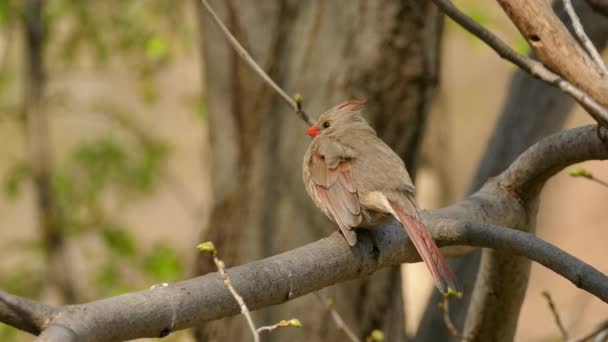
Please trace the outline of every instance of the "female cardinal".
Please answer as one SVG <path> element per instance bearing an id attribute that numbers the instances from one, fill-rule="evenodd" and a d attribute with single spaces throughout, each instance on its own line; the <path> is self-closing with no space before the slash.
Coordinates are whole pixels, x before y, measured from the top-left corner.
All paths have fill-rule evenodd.
<path id="1" fill-rule="evenodd" d="M 358 240 L 353 228 L 358 227 L 372 228 L 386 222 L 392 217 L 398 220 L 405 229 L 418 252 L 430 271 L 439 290 L 445 293 L 449 288 L 456 290 L 455 278 L 435 243 L 421 221 L 418 206 L 414 197 L 415 188 L 403 162 L 397 154 L 378 137 L 375 132 L 362 116 L 361 108 L 365 100 L 357 99 L 339 105 L 324 113 L 306 133 L 314 139 L 304 157 L 303 168 L 303 178 L 307 192 L 324 214 L 337 224 L 349 245 L 354 246 Z"/>

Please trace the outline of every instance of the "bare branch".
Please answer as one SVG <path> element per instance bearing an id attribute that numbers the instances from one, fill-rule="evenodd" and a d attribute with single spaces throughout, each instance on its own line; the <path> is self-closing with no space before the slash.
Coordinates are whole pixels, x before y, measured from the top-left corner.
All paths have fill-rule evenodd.
<path id="1" fill-rule="evenodd" d="M 360 340 L 352 330 L 348 326 L 344 321 L 339 313 L 335 309 L 333 301 L 327 299 L 321 291 L 314 292 L 320 302 L 326 309 L 330 314 L 338 330 L 343 331 L 347 336 L 351 342 L 360 342 Z"/>
<path id="2" fill-rule="evenodd" d="M 591 57 L 595 62 L 598 66 L 604 75 L 608 75 L 608 70 L 601 56 L 585 32 L 581 23 L 581 22 L 572 5 L 571 0 L 562 0 L 564 7 L 570 18 L 572 23 L 573 28 L 581 42 Z"/>
<path id="3" fill-rule="evenodd" d="M 560 316 L 549 292 L 547 291 L 543 291 L 542 293 L 543 297 L 547 300 L 547 303 L 557 325 L 560 331 L 562 337 L 564 341 L 568 341 L 568 335 L 567 331 L 564 326 Z"/>
<path id="4" fill-rule="evenodd" d="M 200 251 L 211 254 L 214 262 L 218 270 L 219 275 L 223 282 L 239 305 L 242 315 L 245 317 L 253 336 L 254 342 L 259 342 L 260 340 L 259 332 L 254 323 L 249 310 L 245 303 L 243 298 L 238 293 L 233 286 L 228 275 L 225 271 L 225 265 L 223 261 L 219 259 L 217 251 L 212 242 L 205 242 L 196 247 L 200 250 Z M 277 327 L 265 329 L 266 330 L 273 330 L 279 327 Z"/>
<path id="5" fill-rule="evenodd" d="M 584 94 L 592 99 L 605 109 L 608 105 L 608 101 L 605 96 L 608 91 L 608 78 L 603 75 L 600 69 L 579 45 L 560 19 L 556 16 L 549 3 L 543 0 L 498 0 L 498 2 L 527 41 L 538 58 L 546 67 L 574 86 L 580 89 Z M 587 104 L 579 101 L 596 120 L 606 126 L 605 117 L 598 117 L 597 114 L 587 108 Z"/>
<path id="6" fill-rule="evenodd" d="M 0 322 L 7 324 L 21 330 L 37 335 L 46 328 L 46 325 L 59 310 L 50 306 L 13 295 L 0 291 Z"/>
<path id="7" fill-rule="evenodd" d="M 448 330 L 452 335 L 456 337 L 462 341 L 471 341 L 472 339 L 466 336 L 455 326 L 450 317 L 449 301 L 452 291 L 447 293 L 443 294 L 443 298 L 441 302 L 439 302 L 438 306 L 443 315 L 444 324 L 445 324 Z"/>
<path id="8" fill-rule="evenodd" d="M 207 1 L 208 0 L 201 0 L 201 2 L 205 8 L 212 17 L 214 21 L 218 26 L 230 44 L 235 50 L 241 59 L 257 74 L 263 79 L 265 83 L 269 85 L 287 104 L 304 122 L 312 126 L 316 122 L 307 113 L 302 110 L 301 106 L 292 98 L 283 91 L 262 69 L 236 39 L 213 10 Z"/>
<path id="9" fill-rule="evenodd" d="M 477 23 L 454 6 L 450 0 L 432 0 L 439 7 L 451 18 L 471 33 L 483 41 L 494 50 L 501 57 L 511 62 L 535 77 L 536 77 L 557 87 L 574 98 L 600 123 L 604 126 L 608 126 L 608 111 L 594 99 L 577 87 L 550 70 L 546 68 L 543 64 L 526 56 L 519 54 L 498 37 Z"/>

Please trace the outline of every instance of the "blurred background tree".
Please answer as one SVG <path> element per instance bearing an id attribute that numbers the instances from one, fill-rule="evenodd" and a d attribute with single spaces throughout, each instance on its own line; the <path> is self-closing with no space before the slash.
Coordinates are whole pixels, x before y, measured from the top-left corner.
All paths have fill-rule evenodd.
<path id="1" fill-rule="evenodd" d="M 0 289 L 49 303 L 81 302 L 189 277 L 194 269 L 205 271 L 204 265 L 195 267 L 195 247 L 208 228 L 222 222 L 227 229 L 221 250 L 229 264 L 244 262 L 311 241 L 334 230 L 320 216 L 308 217 L 311 230 L 271 235 L 285 223 L 305 222 L 292 208 L 310 208 L 309 199 L 295 205 L 283 200 L 289 193 L 303 194 L 300 177 L 301 153 L 308 142 L 301 124 L 275 96 L 226 53 L 226 45 L 196 12 L 198 1 L 165 1 L 0 0 L 0 184 Z M 380 133 L 403 153 L 410 165 L 417 159 L 417 182 L 423 207 L 442 206 L 464 196 L 489 137 L 514 68 L 448 20 L 442 33 L 432 32 L 438 46 L 424 46 L 403 65 L 419 66 L 423 50 L 439 54 L 440 66 L 433 78 L 411 69 L 409 86 L 422 92 L 404 94 L 392 84 L 380 85 L 394 94 L 371 93 L 370 109 Z M 349 96 L 368 96 L 383 76 L 373 68 L 359 70 L 361 78 L 336 72 L 353 65 L 333 66 L 327 73 L 318 71 L 342 37 L 352 51 L 365 50 L 368 36 L 356 34 L 366 24 L 380 24 L 375 16 L 339 26 L 342 8 L 325 1 L 307 2 L 265 1 L 261 6 L 235 1 L 231 12 L 224 7 L 234 2 L 213 2 L 242 42 L 281 85 L 303 94 L 306 108 L 312 116 Z M 608 238 L 600 224 L 608 215 L 601 207 L 608 197 L 602 188 L 563 177 L 554 179 L 546 192 L 544 212 L 560 214 L 539 218 L 538 234 L 603 270 L 606 266 L 601 251 Z M 595 316 L 608 314 L 605 306 L 589 299 L 554 274 L 533 266 L 531 282 L 522 312 L 517 340 L 537 340 L 558 335 L 546 328 L 552 322 L 540 293 L 550 283 L 558 306 L 570 309 L 565 319 L 577 332 L 596 323 Z M 247 183 L 256 204 L 278 207 L 280 215 L 268 210 L 259 217 L 230 216 L 230 220 L 221 221 L 221 195 L 212 201 L 211 192 L 226 185 L 223 172 L 210 179 L 210 169 L 225 170 L 233 155 L 215 146 L 233 132 L 225 130 L 225 112 L 242 118 L 243 143 L 254 141 L 260 131 L 265 135 L 256 142 L 263 148 L 249 155 L 252 168 L 240 171 L 234 183 Z M 407 333 L 413 336 L 432 285 L 420 265 L 407 265 L 403 283 Z M 479 22 L 498 32 L 522 53 L 529 48 L 494 3 L 471 0 L 454 1 Z M 419 18 L 385 30 L 398 36 L 404 31 L 417 32 L 441 23 L 425 1 L 395 1 L 397 17 Z M 385 318 L 354 317 L 360 312 L 391 313 L 402 303 L 394 297 L 391 303 L 370 298 L 367 306 L 344 314 L 362 330 L 374 327 Z M 304 330 L 280 332 L 272 337 L 333 336 L 335 327 L 327 320 L 320 325 L 303 318 Z M 279 317 L 301 315 L 294 307 L 324 321 L 322 306 L 304 297 L 284 307 L 290 312 Z M 278 173 L 266 173 L 258 163 L 260 150 L 273 152 L 267 159 L 282 159 Z M 388 108 L 416 108 L 398 125 L 387 124 Z M 0 324 L 0 341 L 26 341 L 32 338 Z M 350 283 L 352 298 L 385 290 Z M 568 120 L 567 127 L 591 122 L 579 111 Z M 608 168 L 599 163 L 587 163 L 595 175 L 608 175 Z M 191 332 L 172 333 L 169 340 L 192 341 Z M 411 42 L 394 40 L 391 49 L 409 51 Z M 353 11 L 373 13 L 369 1 L 355 5 Z M 226 69 L 237 73 L 241 81 L 227 85 Z M 289 190 L 276 191 L 269 183 L 279 179 Z M 399 283 L 376 283 L 399 293 Z M 207 115 L 207 89 L 218 96 L 208 100 L 213 112 Z M 339 306 L 350 307 L 354 303 L 335 295 Z M 399 271 L 386 271 L 388 280 L 399 279 Z M 577 233 L 598 237 L 592 241 L 577 239 Z M 258 321 L 273 320 L 269 309 Z M 399 105 L 399 96 L 417 100 Z M 391 70 L 400 70 L 396 64 L 379 63 Z M 342 76 L 351 78 L 351 85 L 344 88 Z M 237 329 L 242 323 L 239 318 L 230 324 Z M 245 179 L 248 171 L 260 178 Z M 216 104 L 235 106 L 230 111 Z M 241 208 L 225 207 L 233 214 Z M 321 85 L 336 92 L 323 92 Z M 416 123 L 406 127 L 409 118 Z"/>
<path id="2" fill-rule="evenodd" d="M 74 0 L 28 1 L 1 0 L 0 5 L 0 119 L 2 143 L 1 173 L 4 198 L 2 212 L 26 206 L 26 214 L 35 226 L 35 235 L 19 234 L 22 228 L 3 226 L 2 252 L 0 287 L 27 296 L 54 302 L 81 302 L 137 289 L 159 282 L 172 282 L 185 277 L 187 252 L 181 252 L 161 238 L 142 244 L 133 227 L 142 223 L 128 218 L 127 212 L 139 203 L 159 195 L 159 189 L 172 192 L 178 205 L 194 222 L 201 218 L 201 203 L 169 165 L 176 148 L 174 142 L 150 129 L 147 121 L 155 120 L 160 107 L 171 101 L 171 110 L 165 114 L 169 120 L 183 120 L 184 111 L 197 132 L 205 119 L 205 111 L 197 88 L 182 87 L 176 92 L 163 93 L 162 78 L 177 62 L 195 55 L 196 28 L 185 2 L 152 1 L 140 2 L 108 1 L 87 2 Z M 13 340 L 19 333 L 3 324 L 0 328 L 0 340 Z M 99 91 L 99 84 L 105 84 L 107 90 Z M 195 77 L 190 83 L 197 86 Z"/>

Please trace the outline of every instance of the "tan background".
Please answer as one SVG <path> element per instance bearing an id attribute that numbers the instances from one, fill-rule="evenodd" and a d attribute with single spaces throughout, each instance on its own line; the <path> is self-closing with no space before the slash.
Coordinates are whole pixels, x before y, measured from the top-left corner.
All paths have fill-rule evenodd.
<path id="1" fill-rule="evenodd" d="M 198 120 L 183 102 L 199 93 L 199 67 L 197 51 L 193 48 L 184 53 L 154 81 L 162 91 L 159 101 L 153 108 L 145 107 L 133 100 L 137 85 L 119 65 L 101 73 L 86 65 L 74 71 L 51 68 L 49 94 L 64 92 L 70 93 L 69 106 L 53 109 L 53 141 L 58 165 L 67 158 L 66 152 L 78 142 L 93 135 L 116 130 L 114 124 L 94 114 L 91 103 L 105 98 L 132 110 L 137 121 L 151 133 L 169 140 L 173 148 L 169 163 L 170 172 L 203 209 L 201 218 L 196 217 L 182 205 L 174 186 L 164 183 L 152 197 L 133 203 L 124 214 L 128 223 L 134 229 L 142 248 L 151 248 L 155 242 L 164 241 L 179 250 L 180 256 L 190 270 L 195 247 L 207 216 L 210 199 L 208 194 L 206 126 Z M 444 42 L 440 98 L 435 105 L 423 149 L 424 153 L 439 153 L 448 167 L 449 191 L 437 186 L 436 170 L 425 169 L 419 174 L 418 185 L 423 206 L 433 207 L 440 197 L 446 195 L 455 200 L 463 196 L 491 131 L 504 96 L 504 90 L 514 68 L 453 24 L 448 23 Z M 608 189 L 583 179 L 573 179 L 563 172 L 550 181 L 543 193 L 538 223 L 538 235 L 603 271 L 608 270 L 608 209 Z M 551 292 L 566 324 L 574 335 L 588 329 L 600 320 L 608 318 L 608 305 L 575 288 L 571 283 L 534 264 L 530 285 L 519 322 L 517 341 L 543 341 L 559 335 L 540 291 L 547 290 Z M 32 192 L 30 188 L 16 203 L 0 195 L 0 270 L 7 270 L 23 262 L 43 265 L 43 261 L 23 251 L 23 246 L 37 237 L 34 224 Z M 405 286 L 407 293 L 408 329 L 413 332 L 430 288 L 430 280 L 421 265 L 407 265 Z M 13 121 L 0 121 L 0 176 L 14 160 L 23 157 L 24 149 L 21 132 Z M 516 33 L 494 3 L 477 1 L 459 1 L 466 11 L 483 11 L 489 26 L 513 44 L 518 44 Z M 98 237 L 91 236 L 71 243 L 69 249 L 77 261 L 74 266 L 79 273 L 85 275 L 102 256 L 97 254 Z M 582 165 L 601 178 L 608 179 L 608 164 L 604 162 L 590 162 Z M 567 123 L 569 127 L 590 123 L 590 119 L 578 108 Z M 86 294 L 87 278 L 83 276 L 78 285 Z M 179 333 L 173 339 L 188 340 L 188 333 Z"/>

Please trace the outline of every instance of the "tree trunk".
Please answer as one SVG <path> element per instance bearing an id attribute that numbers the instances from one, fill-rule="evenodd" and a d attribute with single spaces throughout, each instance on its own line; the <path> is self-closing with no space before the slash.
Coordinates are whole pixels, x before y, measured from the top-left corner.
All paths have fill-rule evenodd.
<path id="1" fill-rule="evenodd" d="M 64 252 L 65 241 L 62 231 L 62 221 L 61 214 L 54 197 L 52 186 L 52 152 L 48 118 L 44 107 L 45 81 L 44 58 L 44 0 L 29 0 L 25 2 L 23 22 L 25 40 L 24 51 L 26 58 L 23 111 L 25 118 L 25 135 L 28 146 L 29 157 L 35 193 L 37 222 L 46 258 L 49 265 L 45 276 L 43 296 L 50 297 L 50 300 L 61 303 L 74 303 L 76 299 L 76 292 L 72 281 Z"/>
<path id="2" fill-rule="evenodd" d="M 274 80 L 291 94 L 298 92 L 303 95 L 305 110 L 315 116 L 344 100 L 360 97 L 367 97 L 366 112 L 377 133 L 403 157 L 410 170 L 414 171 L 416 155 L 427 112 L 437 83 L 438 51 L 442 20 L 435 7 L 426 1 L 283 1 L 211 1 L 212 5 L 237 38 Z M 336 228 L 326 220 L 305 193 L 301 173 L 302 158 L 310 140 L 304 133 L 306 126 L 239 59 L 205 12 L 200 17 L 203 36 L 203 56 L 211 141 L 214 207 L 208 229 L 202 239 L 211 240 L 218 246 L 220 257 L 229 265 L 237 265 L 294 248 L 326 236 Z M 326 291 L 349 326 L 362 338 L 375 329 L 384 330 L 387 341 L 406 341 L 399 267 L 380 271 L 367 279 L 338 285 Z M 287 328 L 272 333 L 269 338 L 283 340 L 288 336 L 303 340 L 344 340 L 346 336 L 339 332 L 313 295 L 280 306 L 256 312 L 253 317 L 258 326 L 293 317 L 299 318 L 306 328 L 296 332 Z M 240 341 L 250 339 L 250 334 L 240 316 L 206 324 L 197 331 L 198 340 Z M 207 257 L 201 255 L 196 270 L 201 274 L 216 270 Z"/>

